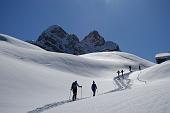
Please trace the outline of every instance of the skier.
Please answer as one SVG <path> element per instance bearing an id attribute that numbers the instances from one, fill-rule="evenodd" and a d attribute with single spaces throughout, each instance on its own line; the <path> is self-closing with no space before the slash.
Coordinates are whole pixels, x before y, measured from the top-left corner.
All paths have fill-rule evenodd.
<path id="1" fill-rule="evenodd" d="M 139 64 L 139 70 L 141 70 L 141 66 Z"/>
<path id="2" fill-rule="evenodd" d="M 93 83 L 91 87 L 91 88 L 93 92 L 93 96 L 95 96 L 96 91 L 97 87 L 97 84 L 96 86 L 95 81 L 93 81 Z"/>
<path id="3" fill-rule="evenodd" d="M 123 72 L 125 71 L 121 70 L 122 76 L 123 80 L 124 79 Z"/>
<path id="4" fill-rule="evenodd" d="M 78 81 L 76 81 L 72 83 L 71 89 L 73 93 L 73 95 L 72 99 L 74 102 L 77 98 L 77 86 L 82 88 L 82 86 L 81 86 L 76 82 Z"/>
<path id="5" fill-rule="evenodd" d="M 120 79 L 120 75 L 119 77 L 120 71 L 118 69 L 117 73 L 118 75 L 118 79 Z"/>
<path id="6" fill-rule="evenodd" d="M 129 67 L 129 71 L 132 72 L 131 67 L 130 65 Z"/>

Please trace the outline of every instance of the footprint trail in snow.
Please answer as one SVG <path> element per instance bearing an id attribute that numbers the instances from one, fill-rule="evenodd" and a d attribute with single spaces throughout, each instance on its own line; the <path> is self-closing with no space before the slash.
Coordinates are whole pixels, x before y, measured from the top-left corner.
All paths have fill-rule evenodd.
<path id="1" fill-rule="evenodd" d="M 117 89 L 106 92 L 99 94 L 100 95 L 101 95 L 114 92 L 124 90 L 128 88 L 130 88 L 131 83 L 130 85 L 131 80 L 129 79 L 128 78 L 130 73 L 126 73 L 125 75 L 124 73 L 124 78 L 125 79 L 116 77 L 114 78 L 114 82 L 115 82 L 117 87 L 118 87 Z M 26 112 L 29 113 L 38 113 L 51 109 L 55 107 L 62 106 L 60 105 L 66 104 L 71 102 L 75 102 L 71 100 L 64 100 L 62 101 L 56 102 L 49 104 L 45 105 L 42 107 L 37 108 L 31 111 Z M 75 100 L 77 101 L 85 99 L 90 98 L 92 97 L 85 97 L 83 98 Z"/>

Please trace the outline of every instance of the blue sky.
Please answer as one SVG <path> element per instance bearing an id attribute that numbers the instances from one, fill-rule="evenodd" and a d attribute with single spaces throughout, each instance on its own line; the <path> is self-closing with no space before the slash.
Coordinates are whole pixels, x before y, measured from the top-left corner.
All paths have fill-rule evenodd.
<path id="1" fill-rule="evenodd" d="M 154 61 L 154 57 L 156 53 L 162 52 L 166 52 L 170 51 L 170 0 L 0 0 L 1 7 L 0 8 L 0 33 L 7 34 L 23 40 L 36 40 L 43 30 L 44 30 L 50 26 L 56 24 L 61 26 L 65 30 L 69 33 L 73 33 L 77 35 L 81 39 L 85 37 L 90 31 L 94 30 L 98 30 L 103 37 L 107 40 L 110 40 L 118 43 L 122 51 L 132 53 L 149 60 Z"/>

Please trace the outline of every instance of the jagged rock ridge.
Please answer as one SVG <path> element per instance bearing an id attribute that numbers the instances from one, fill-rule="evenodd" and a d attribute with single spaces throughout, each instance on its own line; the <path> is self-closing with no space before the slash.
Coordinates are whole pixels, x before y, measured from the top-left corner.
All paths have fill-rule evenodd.
<path id="1" fill-rule="evenodd" d="M 90 32 L 81 42 L 79 39 L 75 34 L 69 34 L 65 31 L 59 26 L 58 25 L 54 25 L 50 27 L 41 34 L 38 39 L 34 44 L 35 44 L 44 49 L 49 51 L 67 53 L 77 55 L 78 55 L 95 52 L 112 51 L 118 51 L 120 50 L 118 45 L 116 43 L 109 41 L 105 41 L 103 37 L 101 36 L 100 35 L 97 31 L 94 31 Z"/>

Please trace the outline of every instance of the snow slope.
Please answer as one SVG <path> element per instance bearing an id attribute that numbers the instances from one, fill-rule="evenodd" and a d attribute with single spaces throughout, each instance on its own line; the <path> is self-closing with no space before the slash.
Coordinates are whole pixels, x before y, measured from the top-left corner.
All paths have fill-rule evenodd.
<path id="1" fill-rule="evenodd" d="M 0 34 L 0 39 L 1 43 L 2 43 L 6 42 L 4 43 L 8 42 L 7 43 L 12 45 L 10 46 L 14 45 L 13 46 L 29 49 L 40 50 L 44 50 L 42 49 L 41 48 L 28 43 L 15 38 L 4 34 Z"/>
<path id="2" fill-rule="evenodd" d="M 170 81 L 170 63 L 169 61 L 159 65 L 156 65 L 147 69 L 140 71 L 142 72 L 136 72 L 132 73 L 129 79 L 131 79 L 133 85 L 127 89 L 119 91 L 113 90 L 105 94 L 94 97 L 95 98 L 90 98 L 85 100 L 77 101 L 73 103 L 66 104 L 44 112 L 45 113 L 68 113 L 66 112 L 73 113 L 124 113 L 169 113 L 170 111 L 170 86 L 168 85 Z M 140 73 L 141 78 L 147 80 L 146 84 L 143 82 L 138 80 L 138 74 Z M 161 73 L 160 72 L 164 73 L 162 74 L 167 76 L 162 76 L 160 80 L 160 76 L 156 75 Z M 159 73 L 158 69 L 159 70 L 161 70 Z M 152 75 L 155 74 L 155 76 Z"/>
<path id="3" fill-rule="evenodd" d="M 42 112 L 51 113 L 78 113 L 76 112 L 85 113 L 89 112 L 94 113 L 108 113 L 112 112 L 123 113 L 130 113 L 134 112 L 141 113 L 146 113 L 154 111 L 155 113 L 159 113 L 163 109 L 164 113 L 168 113 L 169 109 L 167 106 L 169 106 L 169 87 L 167 84 L 169 81 L 169 68 L 170 63 L 168 62 L 158 65 L 155 64 L 131 54 L 122 52 L 110 52 L 94 53 L 85 55 L 77 56 L 60 53 L 56 53 L 45 51 L 35 46 L 6 35 L 1 34 L 0 37 L 0 83 L 0 111 L 4 113 L 22 113 L 37 109 L 34 113 Z M 79 101 L 73 102 L 69 102 L 71 83 L 76 80 L 77 80 L 79 84 L 83 86 L 83 99 Z M 113 77 L 116 78 L 116 71 L 119 69 L 124 69 L 126 74 L 126 79 L 120 81 L 115 78 L 113 84 Z M 90 87 L 93 80 L 95 80 L 98 86 L 98 92 L 96 97 L 90 98 L 92 94 L 91 93 Z M 129 73 L 128 68 L 130 64 L 132 67 L 133 73 Z M 141 72 L 137 71 L 140 64 L 143 70 Z M 81 91 L 79 88 L 78 93 L 78 98 L 81 98 Z M 161 76 L 154 76 L 157 72 Z M 119 84 L 123 86 L 125 88 L 120 88 Z M 161 94 L 163 97 L 157 99 Z M 160 73 L 164 73 L 163 77 Z M 163 106 L 157 106 L 161 104 Z"/>

